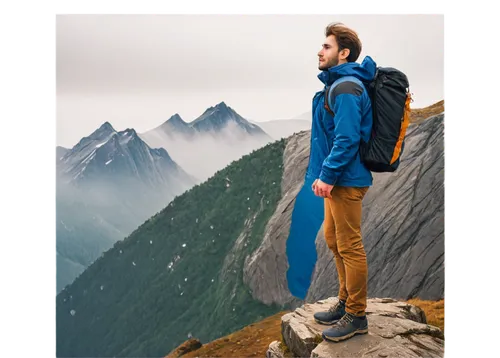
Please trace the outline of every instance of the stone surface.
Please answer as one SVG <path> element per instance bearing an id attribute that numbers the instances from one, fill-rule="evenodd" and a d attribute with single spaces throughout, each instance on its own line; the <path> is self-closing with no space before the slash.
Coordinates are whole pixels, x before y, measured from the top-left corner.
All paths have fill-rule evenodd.
<path id="1" fill-rule="evenodd" d="M 282 317 L 282 337 L 293 357 L 340 357 L 344 358 L 355 357 L 442 357 L 444 353 L 444 336 L 442 331 L 437 327 L 426 324 L 425 315 L 421 309 L 409 304 L 388 298 L 369 298 L 366 311 L 369 330 L 367 334 L 355 336 L 344 341 L 338 342 L 322 341 L 321 332 L 330 326 L 318 324 L 314 321 L 313 314 L 318 311 L 327 310 L 337 299 L 332 297 L 313 303 L 306 303 Z M 282 348 L 278 351 L 278 347 L 274 341 L 270 346 L 267 356 L 284 352 Z"/>
<path id="2" fill-rule="evenodd" d="M 273 341 L 269 346 L 269 348 L 267 352 L 266 353 L 266 358 L 284 358 L 284 354 L 281 347 L 281 343 L 278 341 Z"/>

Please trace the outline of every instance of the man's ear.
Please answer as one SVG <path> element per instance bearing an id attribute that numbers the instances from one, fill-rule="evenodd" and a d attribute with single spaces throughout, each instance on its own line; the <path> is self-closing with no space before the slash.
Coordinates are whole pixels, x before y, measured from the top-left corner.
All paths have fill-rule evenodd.
<path id="1" fill-rule="evenodd" d="M 342 59 L 347 59 L 348 55 L 349 57 L 350 51 L 348 48 L 343 48 L 345 49 L 341 50 L 339 54 L 341 60 Z"/>

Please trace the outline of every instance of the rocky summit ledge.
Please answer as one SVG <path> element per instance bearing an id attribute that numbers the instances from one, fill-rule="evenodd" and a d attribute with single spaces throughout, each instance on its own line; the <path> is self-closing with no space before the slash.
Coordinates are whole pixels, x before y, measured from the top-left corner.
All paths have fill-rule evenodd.
<path id="1" fill-rule="evenodd" d="M 266 354 L 268 358 L 299 357 L 319 357 L 323 358 L 332 357 L 352 358 L 357 357 L 382 357 L 386 358 L 399 357 L 444 357 L 444 334 L 439 328 L 427 324 L 425 314 L 419 307 L 389 298 L 371 298 L 367 300 L 368 333 L 354 336 L 349 339 L 339 342 L 324 341 L 321 336 L 322 331 L 330 326 L 317 324 L 313 317 L 314 312 L 326 310 L 338 300 L 335 296 L 315 303 L 307 303 L 297 308 L 292 312 L 282 316 L 281 325 L 282 341 L 272 341 Z"/>

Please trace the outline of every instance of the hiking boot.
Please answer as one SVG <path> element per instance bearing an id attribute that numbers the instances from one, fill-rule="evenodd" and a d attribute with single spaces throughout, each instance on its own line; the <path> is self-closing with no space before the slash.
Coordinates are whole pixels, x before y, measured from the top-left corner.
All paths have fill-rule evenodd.
<path id="1" fill-rule="evenodd" d="M 346 312 L 344 316 L 335 324 L 331 327 L 323 331 L 322 335 L 323 339 L 330 341 L 337 342 L 348 339 L 356 334 L 364 334 L 368 333 L 368 323 L 366 314 L 364 320 L 348 312 Z"/>
<path id="2" fill-rule="evenodd" d="M 321 324 L 330 325 L 336 323 L 345 313 L 345 302 L 340 300 L 331 307 L 330 307 L 328 311 L 324 311 L 318 312 L 314 314 L 314 318 L 316 322 Z"/>

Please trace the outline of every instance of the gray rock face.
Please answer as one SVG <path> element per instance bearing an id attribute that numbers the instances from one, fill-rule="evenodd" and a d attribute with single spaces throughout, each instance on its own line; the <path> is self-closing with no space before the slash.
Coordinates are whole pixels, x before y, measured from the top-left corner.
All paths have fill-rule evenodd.
<path id="1" fill-rule="evenodd" d="M 421 124 L 409 126 L 400 166 L 395 173 L 374 173 L 374 183 L 367 193 L 363 201 L 362 234 L 368 265 L 368 297 L 380 296 L 407 299 L 414 297 L 435 300 L 443 298 L 444 292 L 444 179 L 443 114 L 430 118 Z M 337 294 L 338 290 L 337 273 L 331 250 L 327 246 L 321 229 L 317 238 L 318 261 L 306 301 L 310 302 Z"/>
<path id="2" fill-rule="evenodd" d="M 281 347 L 281 343 L 277 341 L 273 341 L 269 346 L 269 348 L 267 352 L 266 353 L 266 358 L 284 358 L 283 348 Z"/>
<path id="3" fill-rule="evenodd" d="M 374 182 L 363 201 L 362 235 L 368 262 L 368 297 L 390 297 L 401 299 L 416 297 L 423 299 L 441 299 L 444 294 L 444 156 L 443 123 L 444 114 L 439 114 L 417 125 L 410 125 L 407 131 L 404 150 L 399 169 L 394 173 L 373 173 Z M 286 279 L 287 263 L 286 246 L 295 199 L 303 184 L 309 157 L 310 131 L 303 131 L 288 138 L 284 158 L 284 172 L 282 184 L 282 197 L 276 211 L 267 225 L 262 245 L 247 259 L 244 270 L 244 280 L 251 289 L 254 297 L 265 303 L 290 304 L 292 308 L 304 303 L 290 295 Z M 306 302 L 314 302 L 320 299 L 338 295 L 338 279 L 332 253 L 326 244 L 321 227 L 316 238 L 318 258 Z"/>
<path id="4" fill-rule="evenodd" d="M 328 326 L 319 324 L 314 321 L 313 314 L 318 311 L 326 310 L 336 302 L 337 298 L 332 297 L 312 304 L 305 304 L 282 317 L 282 337 L 293 357 L 419 357 L 442 357 L 444 352 L 444 337 L 442 332 L 439 328 L 426 324 L 425 315 L 421 309 L 415 306 L 388 298 L 378 298 L 368 299 L 366 312 L 368 321 L 369 333 L 362 335 L 357 335 L 347 340 L 336 343 L 322 340 L 321 334 Z M 270 346 L 266 357 L 284 357 L 284 347 L 277 341 L 273 341 Z"/>
<path id="5" fill-rule="evenodd" d="M 283 179 L 281 184 L 282 192 L 282 197 L 275 212 L 267 224 L 263 241 L 259 248 L 245 261 L 244 270 L 244 281 L 252 291 L 253 297 L 267 304 L 276 303 L 283 304 L 296 301 L 289 291 L 286 276 L 288 265 L 286 254 L 286 242 L 289 232 L 292 212 L 295 199 L 301 188 L 304 180 L 304 175 L 308 164 L 310 132 L 303 131 L 289 138 L 284 155 L 284 166 Z"/>

